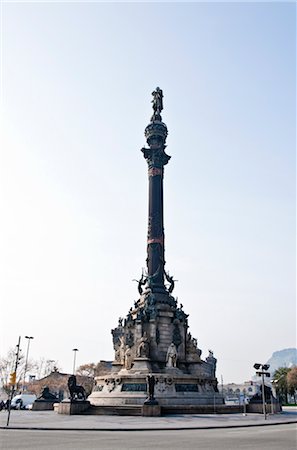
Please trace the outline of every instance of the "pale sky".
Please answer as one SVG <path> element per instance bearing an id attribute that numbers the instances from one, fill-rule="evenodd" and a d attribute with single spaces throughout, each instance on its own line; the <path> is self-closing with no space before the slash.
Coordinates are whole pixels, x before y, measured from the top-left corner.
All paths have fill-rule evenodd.
<path id="1" fill-rule="evenodd" d="M 159 85 L 164 91 L 163 119 L 169 130 L 167 153 L 173 157 L 165 169 L 165 210 L 166 268 L 178 281 L 174 292 L 188 314 L 190 329 L 205 357 L 211 348 L 218 359 L 217 377 L 227 382 L 250 380 L 255 362 L 266 362 L 274 351 L 296 345 L 295 283 L 295 191 L 296 11 L 294 3 L 51 3 L 2 2 L 1 79 L 2 105 L 0 179 L 0 244 L 1 356 L 17 343 L 18 336 L 34 336 L 29 356 L 58 360 L 63 371 L 71 373 L 74 347 L 78 347 L 77 364 L 113 359 L 111 329 L 117 326 L 119 316 L 125 316 L 138 297 L 137 284 L 131 280 L 139 277 L 146 258 L 147 200 L 147 165 L 140 150 L 145 143 L 144 130 L 151 116 L 151 92 Z"/>

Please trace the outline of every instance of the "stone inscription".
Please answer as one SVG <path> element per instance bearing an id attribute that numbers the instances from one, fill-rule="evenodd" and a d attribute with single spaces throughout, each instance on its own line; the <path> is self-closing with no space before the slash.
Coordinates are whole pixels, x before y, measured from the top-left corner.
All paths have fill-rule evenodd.
<path id="1" fill-rule="evenodd" d="M 176 392 L 198 392 L 198 385 L 194 384 L 175 384 L 175 388 Z"/>
<path id="2" fill-rule="evenodd" d="M 138 392 L 146 392 L 147 390 L 147 384 L 145 383 L 124 383 L 122 386 L 122 387 L 121 391 Z"/>

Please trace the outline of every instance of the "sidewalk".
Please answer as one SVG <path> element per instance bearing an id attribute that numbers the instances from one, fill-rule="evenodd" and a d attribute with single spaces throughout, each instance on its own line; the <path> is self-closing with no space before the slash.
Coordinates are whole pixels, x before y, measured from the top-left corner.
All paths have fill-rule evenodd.
<path id="1" fill-rule="evenodd" d="M 79 415 L 70 416 L 57 414 L 53 411 L 11 411 L 9 429 L 61 430 L 119 431 L 189 429 L 226 428 L 240 427 L 263 426 L 290 423 L 297 423 L 297 408 L 292 408 L 285 408 L 282 414 L 268 415 L 266 421 L 261 414 L 249 414 L 245 416 L 241 414 L 203 415 L 180 415 L 156 417 L 128 416 Z M 0 411 L 0 429 L 6 428 L 7 415 L 7 411 Z"/>

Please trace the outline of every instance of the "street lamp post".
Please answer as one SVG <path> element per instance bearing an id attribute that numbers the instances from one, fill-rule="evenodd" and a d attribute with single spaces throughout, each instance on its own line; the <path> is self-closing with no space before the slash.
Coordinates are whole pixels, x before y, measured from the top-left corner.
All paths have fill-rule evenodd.
<path id="1" fill-rule="evenodd" d="M 75 374 L 76 358 L 76 354 L 78 350 L 79 349 L 75 348 L 72 350 L 74 352 L 73 367 L 73 374 Z"/>
<path id="2" fill-rule="evenodd" d="M 267 372 L 270 366 L 269 364 L 263 364 L 255 363 L 253 367 L 256 369 L 256 374 L 259 376 L 261 376 L 262 384 L 262 394 L 263 412 L 265 421 L 267 419 L 266 408 L 265 393 L 264 376 L 269 377 L 271 373 Z"/>
<path id="3" fill-rule="evenodd" d="M 244 387 L 243 392 L 243 416 L 244 416 L 248 415 L 246 413 L 246 390 Z"/>
<path id="4" fill-rule="evenodd" d="M 25 386 L 25 379 L 27 370 L 28 360 L 29 353 L 30 341 L 35 338 L 32 336 L 25 336 L 25 340 L 26 339 L 28 340 L 26 356 L 24 372 L 23 381 L 22 392 L 24 392 Z"/>

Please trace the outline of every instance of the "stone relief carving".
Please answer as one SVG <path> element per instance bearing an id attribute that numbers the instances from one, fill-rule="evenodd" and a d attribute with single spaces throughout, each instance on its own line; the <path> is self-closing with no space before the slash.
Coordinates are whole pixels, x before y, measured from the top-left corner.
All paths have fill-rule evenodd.
<path id="1" fill-rule="evenodd" d="M 156 388 L 159 392 L 164 392 L 166 389 L 167 388 L 165 378 L 162 376 L 161 376 L 156 379 L 157 383 Z"/>
<path id="2" fill-rule="evenodd" d="M 110 392 L 114 390 L 115 386 L 115 380 L 113 379 L 105 379 L 106 387 L 107 385 L 107 390 Z"/>
<path id="3" fill-rule="evenodd" d="M 158 137 L 154 138 L 153 133 L 163 134 L 167 134 L 163 126 L 158 127 L 156 123 L 149 128 L 149 125 L 147 128 L 151 147 L 154 148 L 147 148 L 143 147 L 141 150 L 144 156 L 148 163 L 149 169 L 156 167 L 160 168 L 168 163 L 171 157 L 171 156 L 167 155 L 164 150 L 167 146 L 162 143 L 160 143 Z"/>
<path id="4" fill-rule="evenodd" d="M 160 393 L 164 392 L 165 391 L 169 392 L 173 391 L 174 386 L 172 377 L 165 377 L 161 375 L 162 376 L 156 377 L 156 391 Z"/>

